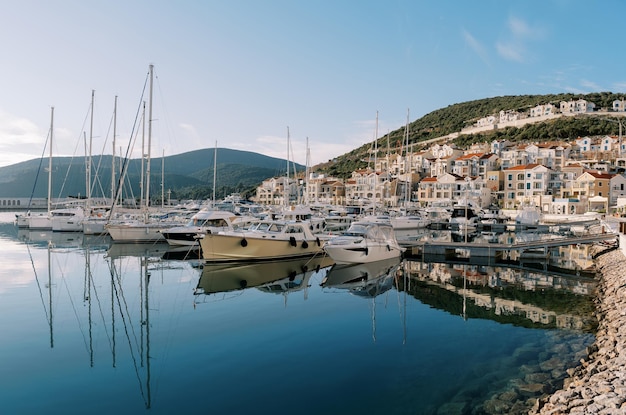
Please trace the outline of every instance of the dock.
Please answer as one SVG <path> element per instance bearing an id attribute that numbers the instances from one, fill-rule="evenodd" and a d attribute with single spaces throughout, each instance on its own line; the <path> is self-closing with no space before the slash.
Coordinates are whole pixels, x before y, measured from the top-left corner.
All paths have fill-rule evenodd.
<path id="1" fill-rule="evenodd" d="M 492 258 L 494 263 L 507 261 L 511 258 L 518 258 L 522 260 L 542 260 L 547 259 L 551 248 L 562 246 L 599 243 L 619 245 L 619 235 L 610 232 L 598 234 L 545 239 L 525 242 L 503 243 L 435 241 L 416 241 L 406 246 L 405 257 L 409 259 L 421 259 L 425 256 L 438 256 L 448 260 L 457 260 L 477 258 Z"/>

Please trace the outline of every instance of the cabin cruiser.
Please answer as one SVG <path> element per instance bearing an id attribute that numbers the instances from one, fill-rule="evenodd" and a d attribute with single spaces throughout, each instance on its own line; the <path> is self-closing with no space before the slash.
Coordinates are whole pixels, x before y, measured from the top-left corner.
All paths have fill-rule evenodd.
<path id="1" fill-rule="evenodd" d="M 83 227 L 82 222 L 85 218 L 85 212 L 83 206 L 75 206 L 63 208 L 55 209 L 50 212 L 50 217 L 52 230 L 56 232 L 83 232 Z"/>
<path id="2" fill-rule="evenodd" d="M 197 246 L 199 239 L 207 233 L 214 233 L 227 230 L 232 230 L 238 216 L 229 211 L 217 210 L 211 210 L 204 208 L 192 216 L 187 224 L 183 226 L 177 226 L 165 229 L 162 233 L 168 244 L 176 246 Z"/>
<path id="3" fill-rule="evenodd" d="M 432 222 L 427 217 L 423 215 L 418 211 L 406 211 L 401 214 L 396 216 L 391 216 L 390 219 L 391 224 L 394 230 L 409 230 L 422 229 L 427 227 Z"/>
<path id="4" fill-rule="evenodd" d="M 460 203 L 453 206 L 453 207 L 450 219 L 450 226 L 453 231 L 466 232 L 472 232 L 476 231 L 479 218 L 479 212 L 470 204 Z"/>
<path id="5" fill-rule="evenodd" d="M 206 262 L 257 261 L 313 256 L 322 252 L 322 240 L 311 231 L 309 222 L 301 222 L 274 220 L 262 220 L 246 229 L 208 233 L 200 239 L 201 255 Z"/>
<path id="6" fill-rule="evenodd" d="M 372 222 L 363 220 L 352 223 L 348 230 L 341 235 L 332 237 L 325 243 L 324 248 L 325 252 L 337 263 L 341 264 L 358 263 L 364 263 L 393 258 L 400 258 L 405 249 L 399 245 L 396 239 L 393 228 L 390 223 L 378 222 Z"/>

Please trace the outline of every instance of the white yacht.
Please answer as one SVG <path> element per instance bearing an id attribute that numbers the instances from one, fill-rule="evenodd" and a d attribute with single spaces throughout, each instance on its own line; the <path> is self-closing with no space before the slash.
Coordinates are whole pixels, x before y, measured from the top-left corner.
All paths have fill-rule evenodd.
<path id="1" fill-rule="evenodd" d="M 212 210 L 204 208 L 192 216 L 188 223 L 183 226 L 177 226 L 165 229 L 162 233 L 168 244 L 178 246 L 196 246 L 200 243 L 197 241 L 207 233 L 214 233 L 229 230 L 233 230 L 233 224 L 239 216 L 229 211 L 217 210 Z"/>
<path id="2" fill-rule="evenodd" d="M 396 239 L 393 228 L 390 223 L 363 221 L 358 221 L 353 223 L 348 230 L 341 235 L 330 238 L 324 245 L 324 249 L 329 256 L 337 263 L 341 264 L 373 262 L 393 258 L 400 258 L 405 249 L 399 245 Z"/>

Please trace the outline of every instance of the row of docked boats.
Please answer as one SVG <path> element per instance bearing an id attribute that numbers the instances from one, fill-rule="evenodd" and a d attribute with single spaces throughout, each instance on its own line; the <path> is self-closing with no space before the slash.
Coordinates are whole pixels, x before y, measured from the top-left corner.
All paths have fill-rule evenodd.
<path id="1" fill-rule="evenodd" d="M 188 217 L 184 224 L 182 212 L 170 212 L 141 217 L 129 213 L 107 221 L 104 214 L 101 219 L 104 224 L 103 230 L 109 234 L 113 242 L 151 243 L 164 241 L 173 246 L 199 247 L 206 262 L 217 262 L 263 261 L 315 256 L 324 253 L 338 263 L 360 263 L 400 257 L 404 249 L 400 246 L 395 238 L 393 228 L 388 221 L 342 216 L 342 221 L 330 220 L 328 224 L 323 217 L 318 216 L 308 207 L 294 207 L 283 211 L 275 212 L 263 219 L 247 216 L 240 216 L 228 211 L 203 209 Z M 39 218 L 45 215 L 32 215 L 28 212 L 16 218 Z M 65 227 L 62 231 L 79 231 L 79 226 L 73 228 Z M 76 214 L 70 219 L 78 224 L 80 215 Z M 47 215 L 50 220 L 57 216 Z M 39 225 L 42 230 L 45 225 Z"/>
<path id="2" fill-rule="evenodd" d="M 478 223 L 497 223 L 506 219 L 495 209 L 491 211 L 479 210 L 470 205 L 457 204 L 451 211 L 440 209 L 404 211 L 379 215 L 357 216 L 342 214 L 337 211 L 323 215 L 308 206 L 295 206 L 266 213 L 263 218 L 252 216 L 243 216 L 230 211 L 211 208 L 158 211 L 136 215 L 129 212 L 119 213 L 115 219 L 110 219 L 107 211 L 97 216 L 92 215 L 83 219 L 82 224 L 92 224 L 97 221 L 102 224 L 102 232 L 107 232 L 115 243 L 148 243 L 165 242 L 172 246 L 198 248 L 205 262 L 221 263 L 255 261 L 266 261 L 315 256 L 320 254 L 330 256 L 337 264 L 365 263 L 402 257 L 405 249 L 399 239 L 400 232 L 426 228 L 435 223 L 447 223 L 451 230 L 474 231 Z M 50 220 L 61 217 L 77 222 L 80 214 L 73 216 L 49 215 Z"/>

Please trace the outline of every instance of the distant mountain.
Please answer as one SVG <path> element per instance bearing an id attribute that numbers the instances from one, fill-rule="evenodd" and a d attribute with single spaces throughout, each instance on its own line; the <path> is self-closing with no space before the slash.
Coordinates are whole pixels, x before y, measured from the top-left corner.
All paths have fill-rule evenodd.
<path id="1" fill-rule="evenodd" d="M 150 180 L 151 194 L 156 198 L 160 198 L 163 166 L 163 187 L 165 191 L 171 190 L 171 197 L 181 199 L 191 198 L 198 199 L 212 197 L 213 189 L 215 148 L 194 151 L 162 158 L 152 158 L 150 164 L 151 176 Z M 265 179 L 286 174 L 287 164 L 286 160 L 266 156 L 256 153 L 222 148 L 217 148 L 216 197 L 222 197 L 236 191 L 243 194 L 252 192 Z M 47 198 L 48 186 L 48 157 L 41 159 L 35 159 L 0 168 L 0 197 L 30 197 Z M 85 196 L 86 166 L 84 155 L 79 157 L 53 157 L 52 197 Z M 110 155 L 92 157 L 92 197 L 111 196 L 111 171 L 112 159 Z M 132 159 L 128 163 L 124 194 L 138 196 L 141 173 L 141 159 Z M 297 171 L 304 171 L 304 166 L 293 163 Z M 120 169 L 120 159 L 116 157 L 116 171 Z"/>

